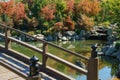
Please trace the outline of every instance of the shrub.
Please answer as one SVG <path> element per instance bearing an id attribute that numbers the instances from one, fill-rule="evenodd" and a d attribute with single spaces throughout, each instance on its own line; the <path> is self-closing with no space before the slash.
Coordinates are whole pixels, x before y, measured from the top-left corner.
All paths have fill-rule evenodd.
<path id="1" fill-rule="evenodd" d="M 117 41 L 115 44 L 115 48 L 118 49 L 120 46 L 120 41 Z"/>

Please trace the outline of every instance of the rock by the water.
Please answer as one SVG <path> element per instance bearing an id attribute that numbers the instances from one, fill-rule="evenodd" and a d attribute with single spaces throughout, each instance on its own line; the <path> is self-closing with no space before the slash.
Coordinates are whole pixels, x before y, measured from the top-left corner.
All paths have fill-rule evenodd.
<path id="1" fill-rule="evenodd" d="M 85 38 L 85 31 L 83 30 L 82 29 L 79 35 L 80 40 L 84 40 Z"/>
<path id="2" fill-rule="evenodd" d="M 102 53 L 103 51 L 104 55 L 109 48 L 109 46 L 106 46 L 102 48 Z"/>
<path id="3" fill-rule="evenodd" d="M 116 52 L 116 48 L 114 46 L 110 46 L 109 48 L 105 53 L 105 55 L 111 56 L 114 52 L 115 50 Z"/>
<path id="4" fill-rule="evenodd" d="M 120 60 L 120 53 L 118 56 L 117 54 L 117 59 Z"/>
<path id="5" fill-rule="evenodd" d="M 115 57 L 120 55 L 120 47 L 117 51 L 116 49 L 116 52 L 115 52 L 111 55 Z"/>
<path id="6" fill-rule="evenodd" d="M 45 37 L 45 40 L 49 41 L 53 41 L 53 37 L 50 35 L 49 35 Z"/>
<path id="7" fill-rule="evenodd" d="M 64 36 L 60 39 L 63 41 L 67 41 L 68 40 L 67 37 Z"/>
<path id="8" fill-rule="evenodd" d="M 78 59 L 75 63 L 76 65 L 80 67 L 85 69 L 86 68 L 84 63 L 79 60 Z"/>

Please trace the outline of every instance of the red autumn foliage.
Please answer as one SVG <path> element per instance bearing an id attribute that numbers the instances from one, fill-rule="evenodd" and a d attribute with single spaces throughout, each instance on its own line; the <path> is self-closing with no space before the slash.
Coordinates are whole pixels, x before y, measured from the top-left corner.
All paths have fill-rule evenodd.
<path id="1" fill-rule="evenodd" d="M 90 30 L 88 31 L 92 30 L 92 29 L 94 25 L 94 23 L 93 18 L 91 18 L 85 15 L 80 15 L 82 16 L 78 19 L 77 24 L 78 22 L 79 27 L 87 31 Z"/>
<path id="2" fill-rule="evenodd" d="M 5 14 L 9 16 L 10 18 L 14 13 L 14 2 L 15 1 L 11 0 L 7 2 L 0 2 L 0 6 L 1 14 Z"/>
<path id="3" fill-rule="evenodd" d="M 15 4 L 14 0 L 11 0 L 7 2 L 0 2 L 0 14 L 2 14 L 6 15 L 11 18 L 17 20 L 25 18 L 26 15 L 25 12 L 24 4 L 20 2 L 16 4 Z"/>
<path id="4" fill-rule="evenodd" d="M 63 25 L 63 23 L 61 22 L 56 22 L 54 25 L 54 29 L 59 31 L 60 30 L 62 29 Z"/>
<path id="5" fill-rule="evenodd" d="M 97 14 L 100 10 L 100 4 L 99 0 L 81 0 L 77 6 L 78 10 L 79 10 L 84 14 L 93 15 L 93 16 Z"/>
<path id="6" fill-rule="evenodd" d="M 68 27 L 68 30 L 74 30 L 75 29 L 75 25 L 71 18 L 69 17 L 71 16 L 67 16 L 65 20 L 64 21 L 64 27 Z"/>
<path id="7" fill-rule="evenodd" d="M 54 28 L 54 29 L 58 31 L 63 30 L 74 30 L 75 29 L 75 25 L 71 18 L 69 17 L 71 16 L 67 16 L 64 21 L 65 22 L 59 22 L 55 23 Z"/>
<path id="8" fill-rule="evenodd" d="M 47 5 L 41 9 L 42 13 L 42 16 L 47 20 L 51 20 L 55 17 L 54 14 L 56 10 L 56 6 L 53 4 L 49 5 L 51 4 L 49 4 Z"/>
<path id="9" fill-rule="evenodd" d="M 67 0 L 66 2 L 67 6 L 67 10 L 65 11 L 69 12 L 72 12 L 74 8 L 74 6 L 75 0 Z"/>
<path id="10" fill-rule="evenodd" d="M 16 4 L 14 8 L 15 8 L 14 15 L 13 13 L 13 18 L 15 18 L 17 20 L 25 18 L 26 16 L 24 5 L 24 4 L 20 2 L 21 3 Z"/>

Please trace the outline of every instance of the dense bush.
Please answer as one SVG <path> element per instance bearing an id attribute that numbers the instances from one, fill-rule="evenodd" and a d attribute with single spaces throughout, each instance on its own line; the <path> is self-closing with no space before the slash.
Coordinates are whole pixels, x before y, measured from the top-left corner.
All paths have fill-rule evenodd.
<path id="1" fill-rule="evenodd" d="M 115 46 L 116 49 L 119 49 L 120 45 L 120 41 L 116 41 Z"/>
<path id="2" fill-rule="evenodd" d="M 119 20 L 120 21 L 119 17 L 120 17 L 119 11 L 120 5 L 120 0 L 101 0 L 103 1 L 97 0 L 20 0 L 20 2 L 17 0 L 18 1 L 12 0 L 11 0 L 7 2 L 0 2 L 0 22 L 3 23 L 8 24 L 10 23 L 16 28 L 23 30 L 31 31 L 40 30 L 41 33 L 46 33 L 48 34 L 57 31 L 61 31 L 72 30 L 79 31 L 82 29 L 86 30 L 90 30 L 94 27 L 93 26 L 99 23 L 102 23 L 100 24 L 107 22 L 111 24 L 117 23 L 119 26 L 120 24 Z M 63 24 L 62 25 L 58 26 L 55 25 L 59 23 Z"/>

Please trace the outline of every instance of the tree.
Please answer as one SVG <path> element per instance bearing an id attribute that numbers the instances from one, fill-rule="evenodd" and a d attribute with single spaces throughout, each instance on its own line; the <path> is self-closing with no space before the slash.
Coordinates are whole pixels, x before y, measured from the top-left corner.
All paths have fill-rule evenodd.
<path id="1" fill-rule="evenodd" d="M 75 13 L 74 20 L 76 21 L 78 28 L 87 30 L 91 30 L 91 29 L 94 25 L 94 17 L 97 16 L 101 9 L 100 4 L 101 3 L 97 0 L 82 0 L 78 2 L 77 2 L 74 9 L 74 15 Z"/>
<path id="2" fill-rule="evenodd" d="M 49 4 L 47 5 L 41 9 L 42 13 L 41 11 L 41 18 L 42 16 L 45 20 L 49 21 L 53 19 L 54 19 L 55 15 L 54 17 L 54 14 L 56 10 L 56 6 L 53 4 L 49 5 L 51 4 Z"/>
<path id="3" fill-rule="evenodd" d="M 25 18 L 26 16 L 24 5 L 24 4 L 20 2 L 16 3 L 15 4 L 14 0 L 11 0 L 7 2 L 0 2 L 0 14 L 3 22 L 8 22 L 9 20 L 13 22 L 9 22 L 11 23 L 14 22 L 12 23 L 19 22 L 19 20 L 21 20 Z"/>
<path id="4" fill-rule="evenodd" d="M 115 23 L 119 23 L 117 24 L 120 25 L 120 18 L 119 20 L 120 14 L 120 9 L 119 11 L 120 7 L 120 0 L 103 0 L 101 3 L 101 8 L 102 6 L 101 11 L 97 17 L 99 18 L 97 18 L 99 22 L 108 22 L 108 21 L 113 24 Z"/>
<path id="5" fill-rule="evenodd" d="M 100 9 L 100 2 L 97 0 L 81 0 L 76 6 L 77 9 L 76 10 L 82 14 L 84 14 L 90 17 L 91 16 L 95 16 L 99 13 Z"/>

